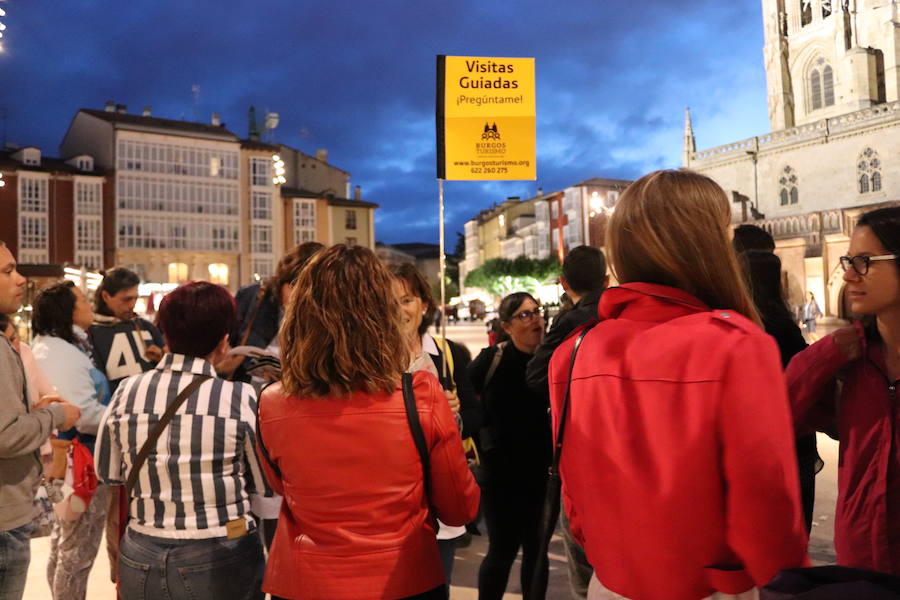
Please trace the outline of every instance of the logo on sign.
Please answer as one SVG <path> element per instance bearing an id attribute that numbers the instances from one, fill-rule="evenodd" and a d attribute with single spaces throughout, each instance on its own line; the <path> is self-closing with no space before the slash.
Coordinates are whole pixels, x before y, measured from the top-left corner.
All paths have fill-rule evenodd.
<path id="1" fill-rule="evenodd" d="M 481 139 L 485 141 L 491 140 L 495 140 L 499 141 L 501 139 L 496 122 L 492 126 L 485 122 L 484 130 L 482 134 Z"/>

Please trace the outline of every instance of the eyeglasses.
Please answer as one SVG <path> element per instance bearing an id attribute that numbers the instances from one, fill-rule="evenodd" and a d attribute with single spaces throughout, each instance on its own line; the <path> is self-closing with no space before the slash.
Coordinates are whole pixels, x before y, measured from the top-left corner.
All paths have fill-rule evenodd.
<path id="1" fill-rule="evenodd" d="M 899 257 L 897 255 L 892 254 L 888 255 L 868 256 L 859 255 L 857 256 L 841 256 L 839 260 L 842 267 L 845 272 L 852 267 L 855 272 L 860 275 L 866 275 L 869 269 L 870 263 L 873 261 L 893 260 Z"/>
<path id="2" fill-rule="evenodd" d="M 513 315 L 510 317 L 509 321 L 516 319 L 522 322 L 530 321 L 533 318 L 540 318 L 543 316 L 543 312 L 541 308 L 537 308 L 529 311 L 523 311 Z"/>

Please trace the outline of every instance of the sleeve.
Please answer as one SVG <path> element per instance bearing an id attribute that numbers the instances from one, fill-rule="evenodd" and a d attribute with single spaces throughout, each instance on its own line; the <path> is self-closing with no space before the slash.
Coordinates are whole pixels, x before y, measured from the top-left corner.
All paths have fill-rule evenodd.
<path id="1" fill-rule="evenodd" d="M 240 388 L 242 417 L 244 432 L 243 456 L 247 486 L 247 491 L 251 494 L 269 498 L 274 496 L 274 492 L 269 485 L 256 452 L 257 440 L 257 417 L 258 405 L 255 391 L 251 386 L 242 384 L 236 382 L 235 387 Z"/>
<path id="2" fill-rule="evenodd" d="M 12 402 L 20 402 L 21 392 L 18 397 L 9 395 L 9 391 L 5 383 L 11 379 L 0 377 L 0 396 L 3 407 L 0 411 L 0 459 L 13 458 L 31 453 L 38 449 L 46 442 L 54 428 L 62 427 L 65 417 L 62 406 L 54 405 L 29 413 L 19 412 L 10 408 Z"/>
<path id="3" fill-rule="evenodd" d="M 438 518 L 447 525 L 460 526 L 472 521 L 477 515 L 480 496 L 480 491 L 468 467 L 458 430 L 455 421 L 438 382 L 434 376 L 426 372 L 417 372 L 414 376 L 414 387 L 416 398 L 431 396 L 426 404 L 431 406 L 431 436 L 429 452 L 430 474 L 430 491 L 429 498 Z"/>
<path id="4" fill-rule="evenodd" d="M 454 381 L 456 385 L 456 392 L 460 402 L 460 413 L 463 424 L 461 434 L 463 438 L 471 437 L 476 439 L 482 424 L 482 410 L 474 388 L 468 376 L 468 367 L 471 362 L 470 355 L 465 347 L 450 341 L 450 347 L 454 360 Z"/>
<path id="5" fill-rule="evenodd" d="M 834 379 L 839 369 L 847 362 L 834 341 L 832 336 L 828 335 L 803 351 L 795 355 L 789 364 L 785 373 L 792 412 L 795 422 L 800 425 L 806 425 L 816 412 L 817 405 L 832 400 L 834 396 Z"/>
<path id="6" fill-rule="evenodd" d="M 65 352 L 48 350 L 48 352 L 35 356 L 37 363 L 44 371 L 62 398 L 81 409 L 81 416 L 75 426 L 81 433 L 96 434 L 101 420 L 107 407 L 102 405 L 90 373 L 92 366 L 90 359 L 74 346 L 60 340 L 60 344 L 66 344 Z"/>
<path id="7" fill-rule="evenodd" d="M 799 494 L 800 488 L 788 400 L 776 345 L 770 336 L 749 335 L 733 346 L 725 367 L 719 414 L 719 433 L 726 490 L 726 523 L 728 544 L 741 559 L 747 572 L 758 585 L 763 586 L 781 569 L 808 566 L 806 555 L 807 538 L 803 523 Z"/>
<path id="8" fill-rule="evenodd" d="M 124 470 L 120 430 L 121 425 L 117 415 L 120 399 L 129 386 L 126 380 L 119 386 L 113 396 L 102 418 L 99 428 L 95 448 L 95 468 L 98 479 L 102 482 L 111 485 L 121 485 L 125 483 L 126 478 Z"/>
<path id="9" fill-rule="evenodd" d="M 257 407 L 258 414 L 256 435 L 256 450 L 257 464 L 262 466 L 266 483 L 276 494 L 284 496 L 284 487 L 280 475 L 270 462 L 265 446 L 265 412 L 266 399 L 275 395 L 280 388 L 280 384 L 276 383 L 265 389 L 259 399 L 259 403 Z"/>
<path id="10" fill-rule="evenodd" d="M 486 375 L 489 369 L 494 354 L 497 350 L 497 346 L 489 346 L 482 349 L 478 356 L 467 365 L 466 370 L 467 375 L 475 393 L 483 395 Z"/>

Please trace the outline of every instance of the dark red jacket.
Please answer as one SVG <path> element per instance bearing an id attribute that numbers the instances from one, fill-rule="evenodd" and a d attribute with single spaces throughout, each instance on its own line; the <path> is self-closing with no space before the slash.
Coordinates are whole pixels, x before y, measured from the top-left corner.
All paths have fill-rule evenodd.
<path id="1" fill-rule="evenodd" d="M 281 473 L 280 477 L 262 457 L 270 485 L 285 498 L 268 561 L 263 589 L 278 597 L 308 600 L 373 600 L 405 598 L 435 588 L 444 581 L 436 540 L 435 515 L 448 525 L 463 525 L 476 517 L 480 493 L 467 465 L 457 425 L 437 379 L 425 371 L 413 375 L 417 408 L 430 457 L 430 503 L 424 492 L 421 463 L 409 428 L 400 387 L 391 395 L 355 393 L 348 398 L 300 399 L 283 395 L 279 383 L 266 389 L 260 400 L 260 439 Z"/>
<path id="2" fill-rule="evenodd" d="M 752 322 L 731 310 L 711 310 L 686 292 L 665 286 L 635 283 L 607 289 L 599 305 L 600 322 L 587 334 L 576 360 L 561 466 L 565 506 L 576 538 L 581 540 L 598 579 L 609 589 L 634 600 L 698 600 L 715 592 L 740 593 L 767 581 L 781 569 L 806 565 L 806 535 L 802 523 L 793 434 L 783 374 L 775 342 Z M 555 435 L 575 335 L 557 349 L 550 367 L 551 396 Z"/>
<path id="3" fill-rule="evenodd" d="M 861 326 L 856 325 L 863 348 L 863 358 L 849 363 L 834 343 L 832 336 L 827 336 L 794 357 L 786 372 L 794 414 L 799 426 L 812 425 L 823 430 L 836 422 L 840 440 L 840 454 L 838 474 L 838 496 L 835 527 L 835 543 L 838 564 L 900 575 L 900 434 L 896 385 L 887 378 L 882 343 L 867 343 Z M 835 415 L 836 383 L 839 378 L 842 384 Z M 830 413 L 833 417 L 830 423 L 822 417 Z"/>

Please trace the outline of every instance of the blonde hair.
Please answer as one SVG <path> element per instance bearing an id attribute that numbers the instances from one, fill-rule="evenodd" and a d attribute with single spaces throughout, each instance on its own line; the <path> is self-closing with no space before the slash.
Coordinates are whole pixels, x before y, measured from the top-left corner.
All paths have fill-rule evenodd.
<path id="1" fill-rule="evenodd" d="M 643 176 L 624 191 L 610 220 L 607 235 L 607 248 L 611 258 L 613 272 L 620 283 L 643 282 L 667 285 L 690 293 L 713 309 L 732 309 L 759 324 L 760 320 L 749 293 L 730 240 L 730 209 L 724 190 L 710 178 L 692 171 L 683 169 L 656 171 Z"/>
<path id="2" fill-rule="evenodd" d="M 340 244 L 316 253 L 301 272 L 295 284 L 280 332 L 282 355 L 282 386 L 285 393 L 302 397 L 317 397 L 347 395 L 354 390 L 391 393 L 397 386 L 409 360 L 409 350 L 401 325 L 401 310 L 392 290 L 393 277 L 372 251 L 364 247 Z"/>

